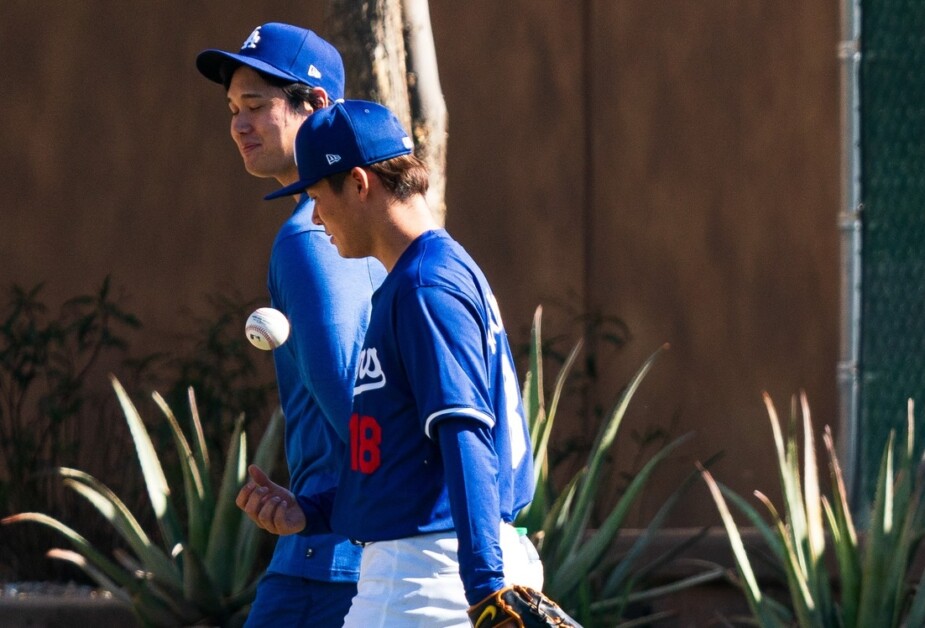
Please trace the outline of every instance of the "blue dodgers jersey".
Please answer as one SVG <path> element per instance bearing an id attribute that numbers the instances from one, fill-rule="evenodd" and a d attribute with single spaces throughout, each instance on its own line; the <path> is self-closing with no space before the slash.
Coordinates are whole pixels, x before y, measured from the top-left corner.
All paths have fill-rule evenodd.
<path id="1" fill-rule="evenodd" d="M 347 459 L 342 471 L 332 517 L 333 529 L 359 541 L 388 540 L 454 528 L 442 461 L 435 430 L 442 418 L 466 417 L 489 426 L 499 467 L 500 520 L 510 521 L 533 497 L 532 449 L 511 353 L 495 299 L 484 276 L 469 256 L 443 229 L 424 233 L 407 248 L 372 299 L 373 309 L 358 367 Z"/>
<path id="2" fill-rule="evenodd" d="M 272 305 L 284 313 L 291 322 L 291 333 L 286 343 L 273 352 L 281 404 L 285 417 L 285 449 L 290 478 L 290 490 L 297 495 L 311 495 L 325 491 L 336 484 L 344 458 L 356 365 L 369 316 L 371 295 L 385 277 L 385 269 L 374 259 L 348 260 L 340 257 L 321 227 L 311 224 L 312 204 L 304 195 L 292 215 L 282 226 L 274 242 L 270 260 L 268 283 Z M 331 534 L 279 536 L 268 571 L 325 581 L 357 581 L 360 549 L 342 536 Z"/>

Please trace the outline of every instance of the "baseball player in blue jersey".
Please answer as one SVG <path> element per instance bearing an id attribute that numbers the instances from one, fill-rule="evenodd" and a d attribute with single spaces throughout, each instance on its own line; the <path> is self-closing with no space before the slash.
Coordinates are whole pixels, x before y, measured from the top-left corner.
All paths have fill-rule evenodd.
<path id="1" fill-rule="evenodd" d="M 334 487 L 343 464 L 357 360 L 369 315 L 371 294 L 386 274 L 377 260 L 341 258 L 320 227 L 312 224 L 313 203 L 304 195 L 294 194 L 298 204 L 279 229 L 271 250 L 268 285 L 272 306 L 283 312 L 291 322 L 290 340 L 274 352 L 279 394 L 286 421 L 285 446 L 290 475 L 290 490 L 296 495 L 312 495 Z M 224 85 L 231 114 L 230 131 L 249 173 L 288 184 L 299 178 L 293 155 L 294 138 L 303 121 L 332 100 L 343 96 L 344 72 L 339 52 L 312 31 L 286 24 L 268 23 L 255 29 L 236 53 L 210 49 L 197 55 L 197 67 L 206 78 Z M 342 535 L 327 533 L 279 537 L 270 565 L 260 582 L 247 622 L 248 626 L 306 626 L 339 628 L 356 590 L 361 549 Z M 239 493 L 237 503 L 257 524 L 274 533 L 280 532 L 256 516 L 256 507 L 269 481 L 260 469 L 251 467 L 252 480 Z"/>
<path id="2" fill-rule="evenodd" d="M 543 572 L 511 525 L 518 511 L 531 500 L 534 491 L 530 442 L 512 357 L 496 301 L 483 274 L 462 247 L 435 223 L 425 200 L 428 170 L 412 153 L 412 142 L 390 110 L 366 101 L 344 101 L 313 115 L 304 123 L 295 140 L 299 179 L 270 196 L 285 196 L 305 189 L 314 203 L 314 222 L 323 226 L 342 257 L 375 256 L 389 272 L 372 299 L 372 313 L 360 357 L 349 426 L 348 454 L 336 490 L 309 499 L 298 495 L 294 501 L 272 488 L 259 514 L 282 530 L 304 533 L 325 528 L 333 499 L 330 527 L 364 546 L 357 593 L 344 624 L 356 628 L 430 626 L 571 625 L 575 623 L 540 592 Z"/>

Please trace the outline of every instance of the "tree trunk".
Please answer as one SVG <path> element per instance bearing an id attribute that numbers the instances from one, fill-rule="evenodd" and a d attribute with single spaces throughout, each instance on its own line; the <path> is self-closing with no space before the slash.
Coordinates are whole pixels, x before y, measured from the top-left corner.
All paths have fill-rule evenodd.
<path id="1" fill-rule="evenodd" d="M 412 123 L 411 127 L 418 155 L 427 164 L 431 174 L 428 201 L 432 212 L 441 225 L 445 223 L 446 206 L 445 201 L 448 114 L 441 88 L 429 11 L 428 0 L 403 0 L 405 24 L 405 42 L 407 53 L 407 75 Z"/>
<path id="2" fill-rule="evenodd" d="M 347 97 L 378 101 L 392 109 L 412 135 L 418 155 L 430 168 L 430 188 L 428 200 L 432 213 L 441 225 L 445 222 L 445 184 L 447 130 L 447 113 L 440 85 L 427 0 L 329 0 L 325 28 L 330 40 L 340 51 L 345 65 Z"/>

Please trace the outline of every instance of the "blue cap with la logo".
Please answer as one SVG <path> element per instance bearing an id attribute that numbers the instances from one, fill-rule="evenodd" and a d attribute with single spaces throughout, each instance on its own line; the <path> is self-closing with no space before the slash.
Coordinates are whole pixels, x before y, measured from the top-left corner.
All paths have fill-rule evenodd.
<path id="1" fill-rule="evenodd" d="M 222 68 L 227 64 L 234 66 L 245 65 L 267 75 L 325 89 L 330 99 L 336 100 L 344 97 L 344 70 L 341 56 L 333 46 L 311 30 L 283 23 L 268 23 L 257 27 L 247 38 L 237 53 L 213 49 L 204 50 L 197 56 L 196 63 L 198 69 L 207 79 L 223 84 Z"/>

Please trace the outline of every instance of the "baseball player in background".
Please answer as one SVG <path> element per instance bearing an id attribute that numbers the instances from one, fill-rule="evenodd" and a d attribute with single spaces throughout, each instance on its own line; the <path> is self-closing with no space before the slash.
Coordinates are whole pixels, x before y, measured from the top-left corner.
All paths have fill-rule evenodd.
<path id="1" fill-rule="evenodd" d="M 286 421 L 285 446 L 292 493 L 309 496 L 334 487 L 344 459 L 357 359 L 369 317 L 371 294 L 386 275 L 378 261 L 366 259 L 349 260 L 341 258 L 320 227 L 312 224 L 313 204 L 308 198 L 295 192 L 296 206 L 278 231 L 270 255 L 268 285 L 272 306 L 285 314 L 292 325 L 288 342 L 273 351 L 279 394 Z M 205 77 L 225 87 L 232 137 L 250 174 L 288 185 L 298 179 L 293 144 L 301 123 L 344 93 L 344 72 L 341 57 L 335 48 L 312 31 L 286 24 L 268 23 L 254 29 L 237 53 L 211 49 L 199 53 L 195 65 Z M 247 622 L 248 626 L 287 626 L 340 627 L 356 589 L 361 549 L 343 536 L 325 533 L 281 537 L 277 542 L 270 565 L 261 580 Z M 252 481 L 242 489 L 237 502 L 254 521 L 258 520 L 247 508 L 247 497 L 267 491 L 258 485 L 267 481 L 261 469 L 251 466 Z"/>
<path id="2" fill-rule="evenodd" d="M 427 167 L 412 154 L 412 142 L 391 111 L 376 103 L 348 100 L 316 113 L 304 123 L 295 140 L 299 179 L 268 197 L 280 197 L 305 190 L 314 203 L 314 224 L 323 225 L 341 256 L 348 258 L 376 257 L 389 273 L 373 297 L 373 307 L 360 358 L 349 425 L 348 453 L 336 491 L 306 499 L 269 485 L 268 498 L 262 499 L 257 518 L 283 532 L 311 533 L 326 526 L 330 509 L 330 527 L 364 546 L 357 593 L 344 624 L 353 628 L 430 626 L 577 625 L 541 592 L 542 566 L 511 525 L 519 510 L 532 499 L 534 489 L 530 441 L 511 353 L 496 301 L 483 274 L 463 248 L 435 223 L 425 199 L 428 183 Z"/>

